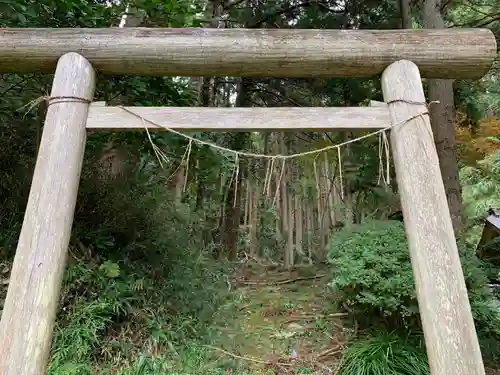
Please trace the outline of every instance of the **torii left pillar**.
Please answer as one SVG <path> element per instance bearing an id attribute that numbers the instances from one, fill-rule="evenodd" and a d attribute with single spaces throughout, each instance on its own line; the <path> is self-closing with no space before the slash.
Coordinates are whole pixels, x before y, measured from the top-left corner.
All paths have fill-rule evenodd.
<path id="1" fill-rule="evenodd" d="M 86 123 L 89 106 L 94 94 L 96 79 L 96 74 L 91 64 L 83 57 L 76 53 L 67 53 L 58 60 L 43 132 L 26 210 L 10 278 L 10 282 L 0 325 L 0 375 L 40 375 L 46 372 L 60 291 L 72 226 L 86 140 Z"/>

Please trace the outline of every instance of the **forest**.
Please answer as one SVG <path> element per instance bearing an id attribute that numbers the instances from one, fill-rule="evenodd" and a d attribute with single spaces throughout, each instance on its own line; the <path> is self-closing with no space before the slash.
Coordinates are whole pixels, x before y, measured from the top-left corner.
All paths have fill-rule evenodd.
<path id="1" fill-rule="evenodd" d="M 293 374 L 342 375 L 430 375 L 388 131 L 367 136 L 367 130 L 232 132 L 102 132 L 89 129 L 72 232 L 47 371 L 49 375 L 285 375 Z M 381 30 L 397 29 L 488 28 L 500 39 L 500 0 L 0 0 L 0 28 L 107 28 L 126 27 Z M 424 79 L 435 144 L 486 374 L 500 374 L 500 263 L 476 256 L 488 209 L 500 207 L 500 61 L 498 57 L 487 75 L 477 80 Z M 383 99 L 379 78 L 144 77 L 98 75 L 95 101 L 114 106 L 235 107 L 362 107 Z M 2 312 L 44 125 L 47 103 L 37 100 L 50 92 L 54 75 L 1 73 L 0 78 L 0 308 Z M 487 244 L 490 254 L 500 250 L 499 239 Z M 271 155 L 295 155 L 285 160 Z"/>

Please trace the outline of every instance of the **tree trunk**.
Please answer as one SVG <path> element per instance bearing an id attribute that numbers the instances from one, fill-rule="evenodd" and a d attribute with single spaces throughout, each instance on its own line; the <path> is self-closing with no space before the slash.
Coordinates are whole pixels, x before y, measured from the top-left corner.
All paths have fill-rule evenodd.
<path id="1" fill-rule="evenodd" d="M 453 80 L 432 79 L 428 81 L 428 96 L 430 102 L 438 101 L 430 106 L 430 111 L 431 125 L 440 165 L 440 169 L 444 184 L 450 213 L 455 233 L 458 234 L 462 227 L 462 208 L 461 189 L 459 181 L 459 172 L 456 149 L 456 131 L 454 122 L 455 116 L 453 88 Z M 424 24 L 426 28 L 434 28 L 438 29 L 445 28 L 444 21 L 441 12 L 441 0 L 423 0 L 423 14 Z"/>
<path id="2" fill-rule="evenodd" d="M 185 168 L 186 162 L 182 160 L 181 164 L 175 172 L 172 178 L 174 187 L 174 195 L 175 201 L 178 205 L 179 204 L 181 203 L 184 189 L 185 179 Z"/>
<path id="3" fill-rule="evenodd" d="M 307 249 L 308 253 L 309 263 L 312 264 L 313 255 L 312 250 L 313 252 L 314 226 L 314 218 L 313 220 L 314 212 L 314 208 L 311 201 L 309 199 L 305 207 L 306 211 L 306 223 L 307 245 Z"/>
<path id="4" fill-rule="evenodd" d="M 258 185 L 256 180 L 254 186 L 250 185 L 250 195 L 251 199 L 250 212 L 249 223 L 250 227 L 249 234 L 249 253 L 255 256 L 258 255 L 258 241 L 257 236 L 258 214 L 258 207 L 259 209 L 258 200 L 259 195 L 258 192 Z"/>
<path id="5" fill-rule="evenodd" d="M 325 227 L 324 220 L 325 222 L 324 208 L 326 208 L 323 202 L 322 195 L 323 197 L 323 190 L 321 184 L 321 179 L 319 174 L 321 170 L 316 163 L 314 169 L 316 189 L 316 195 L 317 217 L 318 223 L 319 249 L 315 250 L 315 255 L 321 258 L 320 254 L 324 254 L 324 251 L 326 247 L 325 236 Z"/>
<path id="6" fill-rule="evenodd" d="M 223 216 L 220 230 L 222 246 L 231 261 L 236 259 L 238 251 L 238 237 L 241 218 L 241 199 L 243 187 L 242 183 L 246 174 L 246 166 L 241 159 L 238 158 L 238 173 L 231 185 L 229 189 L 225 203 L 225 211 Z M 248 78 L 242 78 L 238 88 L 238 95 L 236 99 L 236 107 L 245 107 L 249 105 L 249 101 L 248 92 L 252 81 Z M 232 133 L 228 147 L 233 150 L 238 151 L 244 150 L 246 146 L 248 135 L 247 133 L 240 132 L 238 133 Z"/>
<path id="7" fill-rule="evenodd" d="M 329 218 L 328 232 L 334 226 L 336 221 L 334 208 L 333 193 L 333 185 L 334 175 L 330 173 L 331 171 L 331 164 L 328 158 L 327 151 L 324 154 L 324 162 L 323 162 L 325 174 L 326 188 L 327 195 L 325 201 L 325 207 L 328 211 L 328 220 Z"/>
<path id="8" fill-rule="evenodd" d="M 345 218 L 344 222 L 345 228 L 349 228 L 353 226 L 355 213 L 354 210 L 354 196 L 351 185 L 346 178 L 351 165 L 352 155 L 352 149 L 350 144 L 347 144 L 344 148 L 344 152 L 340 155 L 343 160 L 339 161 L 339 169 L 342 168 L 344 177 L 340 184 L 341 193 L 343 190 L 343 201 L 345 213 Z M 345 133 L 345 140 L 347 141 L 352 138 L 352 133 Z M 339 175 L 340 177 L 340 170 Z"/>
<path id="9" fill-rule="evenodd" d="M 235 260 L 238 252 L 238 239 L 241 216 L 241 201 L 243 186 L 242 182 L 244 181 L 245 169 L 241 162 L 242 161 L 237 161 L 239 170 L 237 176 L 235 176 L 231 184 L 228 188 L 229 190 L 225 202 L 225 206 L 224 215 L 222 219 L 221 232 L 222 247 L 229 260 Z M 246 141 L 246 133 L 235 133 L 229 146 L 234 150 L 240 150 L 244 149 Z"/>
<path id="10" fill-rule="evenodd" d="M 411 12 L 410 0 L 400 0 L 400 5 L 401 19 L 402 29 L 412 29 L 413 26 Z"/>
<path id="11" fill-rule="evenodd" d="M 293 240 L 293 207 L 289 191 L 290 169 L 288 164 L 282 164 L 280 161 L 278 171 L 278 182 L 280 187 L 280 191 L 282 212 L 280 216 L 282 222 L 282 226 L 285 237 L 284 262 L 286 267 L 291 267 L 294 261 Z M 278 134 L 279 140 L 279 152 L 285 156 L 288 152 L 288 146 L 286 140 L 286 136 L 283 132 Z"/>
<path id="12" fill-rule="evenodd" d="M 205 184 L 204 183 L 203 176 L 201 176 L 200 170 L 200 162 L 201 161 L 197 160 L 196 165 L 196 178 L 197 184 L 195 209 L 197 210 L 201 209 L 206 198 L 205 196 L 206 192 Z"/>
<path id="13" fill-rule="evenodd" d="M 286 259 L 285 266 L 290 267 L 294 266 L 295 260 L 295 255 L 294 232 L 294 210 L 293 199 L 292 195 L 286 185 L 284 188 L 288 190 L 287 193 L 287 206 L 288 210 L 287 217 L 288 230 L 287 233 L 287 249 L 286 255 L 287 253 Z M 286 180 L 286 184 L 288 185 L 290 180 L 290 175 Z"/>
<path id="14" fill-rule="evenodd" d="M 272 173 L 274 173 L 274 182 L 275 180 L 274 192 L 275 198 L 275 202 L 276 220 L 275 222 L 276 226 L 276 230 L 277 248 L 279 249 L 282 245 L 284 241 L 284 235 L 283 230 L 282 219 L 286 213 L 283 209 L 282 200 L 282 194 L 280 182 L 280 175 L 281 173 L 279 160 L 274 167 Z M 274 133 L 274 154 L 280 154 L 281 152 L 279 146 L 278 139 L 281 133 Z"/>
<path id="15" fill-rule="evenodd" d="M 216 86 L 215 85 L 215 77 L 193 77 L 192 80 L 198 89 L 198 105 L 204 107 L 214 107 L 215 105 Z M 207 18 L 211 17 L 213 21 L 207 26 L 210 28 L 217 28 L 220 26 L 218 20 L 222 13 L 223 9 L 220 0 L 207 0 L 205 10 L 205 14 Z M 198 185 L 196 203 L 196 208 L 198 209 L 202 208 L 206 193 L 208 189 L 205 185 L 203 174 L 199 168 L 197 168 L 197 176 Z M 223 237 L 221 229 L 224 223 L 224 217 L 226 216 L 225 207 L 225 201 L 221 201 L 221 210 L 219 224 L 219 239 L 217 239 L 217 233 L 213 233 L 211 229 L 205 227 L 203 237 L 207 239 L 211 238 L 215 241 L 219 240 L 223 242 Z M 223 192 L 224 190 L 224 176 L 221 172 L 221 196 L 225 197 Z M 221 250 L 220 248 L 215 251 L 213 255 L 217 257 L 220 256 Z M 206 239 L 205 243 L 208 243 Z M 204 214 L 206 217 L 206 212 Z"/>
<path id="16" fill-rule="evenodd" d="M 246 180 L 245 202 L 243 219 L 244 221 L 243 223 L 245 230 L 248 228 L 249 222 L 250 209 L 252 197 L 251 192 L 249 177 Z"/>
<path id="17" fill-rule="evenodd" d="M 215 78 L 213 77 L 197 77 L 195 81 L 199 88 L 198 99 L 200 106 L 215 106 L 215 95 L 216 91 Z M 212 18 L 213 21 L 207 26 L 210 28 L 223 28 L 224 25 L 219 22 L 219 20 L 224 10 L 222 0 L 208 0 L 205 11 L 205 15 Z"/>
<path id="18" fill-rule="evenodd" d="M 297 255 L 298 254 L 302 256 L 303 252 L 303 206 L 302 208 L 303 201 L 302 197 L 303 195 L 303 191 L 299 191 L 301 192 L 295 194 L 295 234 L 295 242 Z"/>

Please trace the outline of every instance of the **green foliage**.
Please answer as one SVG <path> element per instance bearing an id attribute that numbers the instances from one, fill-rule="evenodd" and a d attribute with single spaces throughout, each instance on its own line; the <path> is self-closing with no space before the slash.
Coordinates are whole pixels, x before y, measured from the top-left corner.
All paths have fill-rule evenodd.
<path id="1" fill-rule="evenodd" d="M 500 304 L 497 298 L 492 298 L 491 294 L 483 292 L 477 293 L 469 293 L 471 306 L 478 336 L 480 341 L 483 357 L 496 361 L 500 360 L 500 349 L 499 345 L 500 333 Z"/>
<path id="2" fill-rule="evenodd" d="M 162 351 L 165 360 L 185 356 L 179 352 L 188 341 L 200 340 L 220 303 L 225 300 L 227 287 L 225 265 L 206 256 L 210 251 L 201 240 L 201 232 L 214 230 L 216 224 L 202 225 L 189 200 L 184 205 L 173 204 L 168 178 L 171 168 L 176 168 L 187 142 L 166 132 L 151 134 L 155 143 L 167 150 L 168 161 L 165 171 L 159 167 L 145 133 L 96 134 L 89 137 L 80 185 L 71 244 L 71 263 L 67 269 L 48 372 L 53 375 L 86 374 L 100 373 L 98 369 L 127 368 L 142 371 L 141 353 L 157 374 L 166 373 L 153 365 L 150 358 L 158 357 L 157 352 Z M 0 74 L 1 103 L 0 108 L 0 228 L 0 309 L 6 290 L 6 279 L 15 248 L 29 191 L 44 115 L 43 107 L 26 114 L 19 109 L 50 90 L 51 75 L 35 75 Z M 1 27 L 109 27 L 117 25 L 127 3 L 113 4 L 98 0 L 80 2 L 44 0 L 35 2 L 31 0 L 11 1 L 0 1 Z M 113 105 L 190 106 L 196 102 L 197 91 L 187 78 L 157 77 L 119 77 L 99 76 L 95 100 L 105 100 Z M 176 27 L 191 26 L 200 4 L 191 1 L 150 2 L 127 2 L 146 10 L 146 23 L 150 26 Z M 193 147 L 190 160 L 200 159 L 205 176 L 219 176 L 210 150 Z M 103 156 L 118 148 L 124 157 L 116 163 L 122 171 L 118 177 L 113 177 L 102 163 Z"/>
<path id="3" fill-rule="evenodd" d="M 48 374 L 87 374 L 91 372 L 91 358 L 107 328 L 111 326 L 118 317 L 126 314 L 131 301 L 130 296 L 129 284 L 121 280 L 116 281 L 109 278 L 101 267 L 90 264 L 84 265 L 76 264 L 68 268 L 65 277 L 65 286 L 63 290 L 62 307 L 54 337 L 53 351 Z"/>
<path id="4" fill-rule="evenodd" d="M 199 339 L 204 333 L 209 324 L 214 311 L 225 296 L 221 293 L 224 289 L 225 284 L 218 274 L 208 268 L 214 267 L 204 259 L 197 258 L 198 265 L 188 262 L 174 272 L 170 272 L 171 279 L 157 273 L 157 269 L 152 269 L 144 264 L 126 264 L 122 266 L 120 276 L 115 276 L 118 265 L 111 262 L 79 264 L 72 265 L 66 272 L 65 285 L 54 340 L 50 367 L 48 373 L 53 375 L 72 374 L 90 374 L 96 363 L 110 363 L 121 366 L 120 357 L 133 358 L 141 353 L 152 355 L 160 350 L 174 358 L 178 349 L 190 341 Z M 166 260 L 156 266 L 168 266 L 170 261 Z M 110 276 L 109 269 L 114 272 Z"/>
<path id="5" fill-rule="evenodd" d="M 480 343 L 483 357 L 492 361 L 496 361 L 500 360 L 500 302 L 497 297 L 488 287 L 488 277 L 497 277 L 498 269 L 483 263 L 475 256 L 475 247 L 467 246 L 463 244 L 461 251 L 462 270 L 463 270 L 476 329 Z"/>
<path id="6" fill-rule="evenodd" d="M 499 206 L 500 198 L 500 150 L 478 162 L 478 167 L 465 167 L 460 170 L 460 178 L 462 185 L 462 195 L 464 206 L 464 212 L 468 222 L 467 241 L 475 245 L 479 240 L 487 211 L 490 208 Z"/>
<path id="7" fill-rule="evenodd" d="M 343 375 L 425 375 L 429 374 L 429 368 L 425 351 L 420 344 L 414 340 L 406 340 L 401 338 L 395 334 L 380 334 L 357 342 L 348 347 L 344 355 L 344 361 L 340 373 Z"/>
<path id="8" fill-rule="evenodd" d="M 367 314 L 382 317 L 413 318 L 418 312 L 411 268 L 403 224 L 397 221 L 369 221 L 362 225 L 357 225 L 349 229 L 345 229 L 335 234 L 329 244 L 329 261 L 334 269 L 334 277 L 331 283 L 332 288 L 341 296 L 341 301 L 350 307 Z"/>
<path id="9" fill-rule="evenodd" d="M 500 92 L 498 89 L 498 70 L 496 62 L 491 70 L 481 79 L 474 81 L 457 80 L 454 84 L 455 103 L 458 109 L 467 115 L 469 121 L 466 121 L 458 125 L 465 125 L 475 127 L 481 119 L 487 115 L 489 111 L 500 111 Z M 499 0 L 471 0 L 466 3 L 456 2 L 449 2 L 446 8 L 445 17 L 450 25 L 461 27 L 485 27 L 490 28 L 497 37 L 497 42 L 500 28 L 500 22 L 497 16 L 497 10 L 500 5 Z"/>
<path id="10" fill-rule="evenodd" d="M 467 115 L 466 121 L 458 125 L 471 127 L 476 128 L 480 120 L 487 116 L 488 111 L 497 109 L 500 102 L 498 94 L 493 95 L 489 89 L 487 80 L 483 78 L 482 80 L 473 82 L 469 81 L 456 81 L 454 85 L 454 98 L 458 108 L 462 112 Z"/>
<path id="11" fill-rule="evenodd" d="M 226 299 L 225 265 L 210 258 L 201 241 L 201 229 L 197 216 L 190 211 L 189 207 L 172 202 L 162 174 L 152 175 L 148 168 L 136 173 L 124 184 L 99 180 L 96 169 L 89 168 L 84 174 L 75 229 L 73 235 L 79 246 L 72 249 L 73 264 L 67 269 L 55 336 L 49 375 L 90 374 L 97 362 L 121 364 L 120 357 L 137 358 L 141 352 L 150 357 L 160 350 L 174 358 L 179 348 L 203 335 L 219 305 Z M 95 254 L 87 253 L 90 248 L 95 248 Z"/>
<path id="12" fill-rule="evenodd" d="M 403 224 L 396 221 L 372 221 L 361 225 L 357 225 L 350 229 L 345 229 L 335 234 L 329 245 L 329 260 L 334 269 L 334 276 L 331 285 L 340 297 L 340 302 L 359 312 L 361 323 L 368 324 L 382 322 L 390 328 L 401 328 L 401 323 L 408 329 L 420 329 L 418 309 L 411 266 Z M 462 266 L 477 329 L 485 337 L 497 337 L 500 333 L 500 310 L 494 296 L 487 286 L 488 280 L 484 266 L 474 254 L 473 250 L 460 243 L 460 251 Z"/>

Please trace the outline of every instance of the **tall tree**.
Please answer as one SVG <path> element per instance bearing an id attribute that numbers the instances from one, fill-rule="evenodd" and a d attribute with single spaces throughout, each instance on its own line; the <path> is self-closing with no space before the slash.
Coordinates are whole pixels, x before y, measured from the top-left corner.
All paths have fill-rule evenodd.
<path id="1" fill-rule="evenodd" d="M 461 189 L 459 181 L 459 169 L 457 159 L 456 142 L 455 115 L 453 85 L 453 80 L 435 79 L 428 80 L 428 93 L 429 101 L 433 103 L 430 107 L 431 124 L 439 160 L 450 213 L 455 232 L 460 232 L 462 225 L 462 210 Z M 421 5 L 423 16 L 424 26 L 427 28 L 445 28 L 445 25 L 442 13 L 445 3 L 440 0 L 422 0 Z"/>
<path id="2" fill-rule="evenodd" d="M 247 174 L 247 160 L 240 160 L 238 159 L 234 161 L 237 164 L 233 180 L 228 187 L 228 193 L 224 202 L 225 208 L 221 223 L 220 233 L 223 247 L 224 250 L 230 260 L 235 260 L 238 252 L 238 237 L 241 218 L 242 186 Z M 249 107 L 249 90 L 251 83 L 251 78 L 241 78 L 238 88 L 238 92 L 236 100 L 236 107 Z M 248 133 L 244 132 L 237 132 L 228 135 L 228 147 L 233 150 L 238 151 L 244 151 L 248 145 Z"/>
<path id="3" fill-rule="evenodd" d="M 401 14 L 402 28 L 405 29 L 411 29 L 412 27 L 411 7 L 410 0 L 400 0 L 400 10 Z"/>

